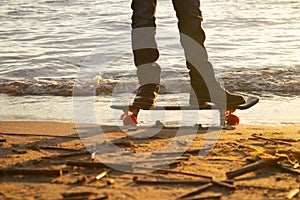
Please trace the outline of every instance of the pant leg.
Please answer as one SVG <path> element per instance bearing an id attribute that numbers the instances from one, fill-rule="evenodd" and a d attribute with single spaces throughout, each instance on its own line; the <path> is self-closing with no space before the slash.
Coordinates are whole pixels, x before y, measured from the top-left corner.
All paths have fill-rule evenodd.
<path id="1" fill-rule="evenodd" d="M 202 13 L 200 9 L 200 0 L 172 0 L 175 11 L 176 11 L 176 15 L 178 19 L 178 27 L 180 31 L 180 36 L 181 44 L 184 49 L 187 63 L 187 68 L 190 69 L 190 76 L 193 82 L 196 78 L 200 82 L 202 82 L 203 87 L 205 86 L 204 79 L 201 77 L 205 74 L 201 74 L 199 69 L 203 67 L 207 66 L 211 67 L 211 65 L 208 61 L 207 53 L 204 45 L 205 37 L 205 33 L 202 27 L 202 23 L 203 19 L 202 17 Z"/>
<path id="2" fill-rule="evenodd" d="M 161 70 L 158 64 L 155 63 L 159 56 L 159 52 L 157 48 L 157 44 L 155 39 L 156 29 L 155 19 L 155 15 L 157 0 L 132 0 L 131 7 L 133 11 L 132 18 L 132 45 L 134 58 L 134 62 L 137 68 L 137 74 L 139 81 L 140 85 L 144 85 L 148 83 L 160 83 L 160 78 Z"/>
<path id="3" fill-rule="evenodd" d="M 174 8 L 176 12 L 176 15 L 178 19 L 178 27 L 181 33 L 182 33 L 190 37 L 204 47 L 205 36 L 205 32 L 203 30 L 201 25 L 203 20 L 202 15 L 202 13 L 200 9 L 200 1 L 198 0 L 172 0 Z"/>
<path id="4" fill-rule="evenodd" d="M 184 49 L 186 59 L 187 63 L 187 67 L 190 71 L 189 72 L 191 84 L 193 91 L 191 91 L 191 98 L 193 98 L 204 99 L 208 100 L 213 99 L 221 98 L 226 97 L 222 94 L 220 95 L 215 92 L 219 86 L 216 80 L 213 68 L 211 64 L 208 60 L 208 56 L 204 44 L 205 38 L 205 34 L 203 29 L 201 25 L 203 20 L 202 15 L 200 8 L 200 0 L 172 0 L 173 4 L 178 20 L 178 27 L 180 31 L 180 36 L 181 44 Z"/>

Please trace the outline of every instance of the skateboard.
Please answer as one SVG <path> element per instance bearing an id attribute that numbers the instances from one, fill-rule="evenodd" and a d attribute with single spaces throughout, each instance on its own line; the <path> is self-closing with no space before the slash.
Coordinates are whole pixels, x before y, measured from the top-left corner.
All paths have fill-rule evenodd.
<path id="1" fill-rule="evenodd" d="M 250 97 L 248 98 L 247 98 L 245 103 L 235 106 L 229 107 L 224 110 L 218 107 L 214 104 L 209 102 L 205 105 L 201 106 L 192 106 L 188 105 L 184 106 L 154 106 L 148 109 L 145 109 L 141 108 L 131 105 L 111 105 L 110 107 L 113 109 L 123 110 L 124 113 L 120 116 L 120 118 L 123 122 L 124 127 L 125 126 L 136 127 L 138 123 L 138 114 L 141 109 L 144 110 L 219 110 L 221 114 L 221 124 L 226 125 L 238 125 L 239 123 L 239 117 L 231 113 L 238 109 L 240 110 L 244 110 L 250 108 L 259 102 L 259 99 L 256 97 Z"/>

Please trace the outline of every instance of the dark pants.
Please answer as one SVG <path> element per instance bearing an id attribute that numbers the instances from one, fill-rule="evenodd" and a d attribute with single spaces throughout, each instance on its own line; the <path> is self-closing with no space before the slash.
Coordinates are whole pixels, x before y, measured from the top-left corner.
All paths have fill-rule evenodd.
<path id="1" fill-rule="evenodd" d="M 176 12 L 176 15 L 178 19 L 178 27 L 181 33 L 186 35 L 191 38 L 199 44 L 204 47 L 205 34 L 201 26 L 202 19 L 202 15 L 200 9 L 200 0 L 172 0 L 173 6 Z M 131 6 L 133 11 L 132 20 L 132 29 L 146 28 L 147 31 L 147 27 L 156 27 L 155 20 L 155 12 L 157 0 L 132 0 L 132 4 Z M 154 46 L 149 47 L 133 49 L 134 59 L 135 65 L 138 66 L 143 65 L 149 63 L 154 63 L 158 59 L 159 55 L 158 49 Z M 143 41 L 151 42 L 156 45 L 155 37 L 155 33 L 153 34 L 145 34 L 146 38 L 142 38 Z M 142 42 L 137 40 L 141 40 L 141 38 L 132 37 L 133 44 Z M 187 67 L 190 68 L 191 64 L 187 62 Z"/>

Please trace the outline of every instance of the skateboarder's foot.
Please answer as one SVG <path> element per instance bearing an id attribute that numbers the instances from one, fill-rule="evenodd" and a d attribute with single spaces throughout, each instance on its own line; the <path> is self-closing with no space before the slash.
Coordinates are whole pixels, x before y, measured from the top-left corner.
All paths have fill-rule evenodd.
<path id="1" fill-rule="evenodd" d="M 197 105 L 201 106 L 206 104 L 207 102 L 211 102 L 217 105 L 223 105 L 224 107 L 225 100 L 224 98 L 226 95 L 226 107 L 229 108 L 233 106 L 235 106 L 240 105 L 245 103 L 245 100 L 243 96 L 231 93 L 221 87 L 220 87 L 222 91 L 221 92 L 218 99 L 218 95 L 217 94 L 217 98 L 212 100 L 209 94 L 205 93 L 200 93 L 196 95 L 192 92 L 190 95 L 190 104 L 193 105 Z M 224 97 L 224 92 L 225 92 L 225 96 Z"/>
<path id="2" fill-rule="evenodd" d="M 159 84 L 149 83 L 150 84 L 146 84 L 139 87 L 138 91 L 133 103 L 133 106 L 143 109 L 149 109 L 153 106 L 155 106 L 156 100 L 157 95 L 158 97 L 158 93 L 160 88 Z"/>

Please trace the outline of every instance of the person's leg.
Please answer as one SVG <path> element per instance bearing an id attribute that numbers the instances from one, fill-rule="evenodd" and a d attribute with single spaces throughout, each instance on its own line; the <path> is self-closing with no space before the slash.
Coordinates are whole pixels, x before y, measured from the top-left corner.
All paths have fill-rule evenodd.
<path id="1" fill-rule="evenodd" d="M 139 81 L 140 87 L 138 90 L 137 96 L 134 100 L 133 105 L 143 108 L 149 108 L 155 104 L 156 99 L 159 89 L 161 71 L 160 67 L 156 62 L 159 56 L 159 54 L 155 38 L 156 29 L 155 18 L 155 12 L 157 0 L 132 0 L 131 7 L 133 11 L 132 18 L 132 45 L 134 58 L 134 62 L 137 68 L 137 76 Z"/>
<path id="2" fill-rule="evenodd" d="M 244 103 L 243 97 L 236 95 L 231 94 L 227 91 L 222 88 L 216 80 L 213 68 L 211 64 L 208 60 L 207 52 L 204 46 L 205 34 L 201 26 L 202 22 L 202 15 L 200 9 L 200 4 L 199 0 L 172 0 L 173 4 L 178 20 L 178 27 L 180 31 L 180 35 L 181 43 L 184 49 L 187 62 L 187 67 L 190 71 L 189 72 L 191 81 L 191 85 L 193 90 L 191 93 L 190 104 L 197 104 L 201 105 L 207 102 L 211 102 L 218 103 L 222 104 L 227 101 L 227 105 L 235 105 Z"/>

